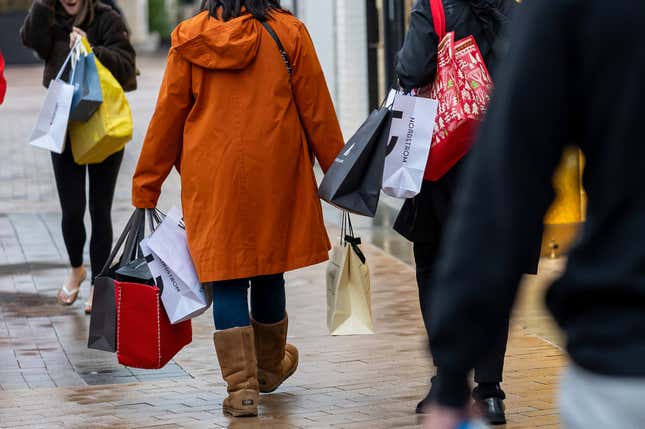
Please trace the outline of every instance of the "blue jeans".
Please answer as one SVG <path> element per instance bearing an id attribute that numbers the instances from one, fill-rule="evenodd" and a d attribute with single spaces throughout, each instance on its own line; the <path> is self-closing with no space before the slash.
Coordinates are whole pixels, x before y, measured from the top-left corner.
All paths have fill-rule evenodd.
<path id="1" fill-rule="evenodd" d="M 238 327 L 245 327 L 250 325 L 249 306 L 249 286 L 251 299 L 251 314 L 254 320 L 263 324 L 273 324 L 281 321 L 286 317 L 285 309 L 286 303 L 284 274 L 277 274 L 251 278 L 212 282 L 213 296 L 213 312 L 215 329 L 222 330 Z"/>

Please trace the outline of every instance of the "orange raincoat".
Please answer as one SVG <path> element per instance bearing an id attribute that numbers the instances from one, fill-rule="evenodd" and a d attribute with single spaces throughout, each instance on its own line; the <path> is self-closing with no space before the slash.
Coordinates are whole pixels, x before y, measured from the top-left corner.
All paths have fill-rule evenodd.
<path id="1" fill-rule="evenodd" d="M 279 273 L 319 263 L 327 259 L 330 244 L 324 225 L 310 151 L 315 155 L 325 172 L 343 146 L 343 139 L 327 86 L 311 39 L 304 25 L 287 12 L 274 11 L 268 21 L 282 41 L 294 67 L 291 79 L 274 40 L 258 21 L 248 13 L 227 22 L 210 17 L 206 11 L 184 22 L 174 31 L 166 70 L 155 112 L 150 124 L 133 181 L 133 204 L 141 209 L 155 207 L 164 181 L 174 165 L 181 166 L 182 203 L 191 254 L 202 282 L 225 280 Z"/>

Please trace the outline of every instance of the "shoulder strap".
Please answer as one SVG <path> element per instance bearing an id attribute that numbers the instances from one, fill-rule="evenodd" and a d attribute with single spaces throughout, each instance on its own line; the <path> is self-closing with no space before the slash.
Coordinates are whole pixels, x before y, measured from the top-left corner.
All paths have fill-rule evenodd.
<path id="1" fill-rule="evenodd" d="M 293 70 L 290 59 L 278 35 L 269 24 L 265 21 L 260 21 L 263 26 L 274 40 L 279 50 L 282 57 L 284 63 L 290 76 L 292 75 Z"/>
<path id="2" fill-rule="evenodd" d="M 442 0 L 430 0 L 430 6 L 432 14 L 434 27 L 440 42 L 446 35 L 446 22 L 445 13 L 443 5 Z"/>

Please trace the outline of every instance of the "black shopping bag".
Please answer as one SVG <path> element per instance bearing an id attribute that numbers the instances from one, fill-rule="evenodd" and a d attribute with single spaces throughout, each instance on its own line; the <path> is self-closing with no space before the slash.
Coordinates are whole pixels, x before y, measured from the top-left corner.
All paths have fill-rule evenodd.
<path id="1" fill-rule="evenodd" d="M 132 261 L 136 260 L 138 249 L 139 237 L 142 237 L 145 226 L 145 211 L 137 209 L 131 217 L 117 242 L 102 271 L 94 282 L 94 291 L 88 342 L 88 348 L 110 352 L 116 352 L 116 309 L 114 280 L 118 271 L 130 265 Z M 125 243 L 125 249 L 117 265 L 111 266 L 121 248 Z"/>
<path id="2" fill-rule="evenodd" d="M 392 113 L 388 108 L 384 107 L 373 111 L 367 119 L 347 143 L 327 172 L 320 186 L 319 194 L 322 199 L 339 208 L 355 214 L 374 217 L 377 209 L 383 177 L 383 172 Z"/>
<path id="3" fill-rule="evenodd" d="M 80 56 L 73 73 L 72 80 L 74 87 L 74 93 L 70 115 L 70 120 L 82 122 L 87 122 L 90 118 L 99 108 L 103 101 L 102 91 L 95 60 L 93 52 L 89 54 Z"/>

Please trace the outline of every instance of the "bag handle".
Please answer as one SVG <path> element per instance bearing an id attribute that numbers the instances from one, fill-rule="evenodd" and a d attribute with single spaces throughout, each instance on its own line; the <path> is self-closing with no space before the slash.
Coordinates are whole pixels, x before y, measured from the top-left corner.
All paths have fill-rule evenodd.
<path id="1" fill-rule="evenodd" d="M 79 38 L 71 49 L 67 57 L 56 76 L 55 80 L 57 80 L 61 79 L 63 74 L 67 67 L 67 66 L 74 55 L 78 52 L 79 46 L 81 42 L 80 38 Z M 72 68 L 74 68 L 74 64 L 72 64 Z"/>
<path id="2" fill-rule="evenodd" d="M 430 5 L 435 31 L 439 37 L 439 41 L 443 40 L 447 33 L 446 26 L 445 10 L 443 5 L 442 0 L 430 0 Z"/>
<path id="3" fill-rule="evenodd" d="M 260 21 L 260 22 L 274 40 L 279 50 L 290 77 L 292 76 L 293 70 L 289 56 L 284 47 L 279 37 L 272 27 L 265 21 Z"/>
<path id="4" fill-rule="evenodd" d="M 362 263 L 365 264 L 366 258 L 364 254 L 361 250 L 359 246 L 362 242 L 360 238 L 355 236 L 349 212 L 343 210 L 342 215 L 341 238 L 341 244 L 345 245 L 349 244 Z"/>

